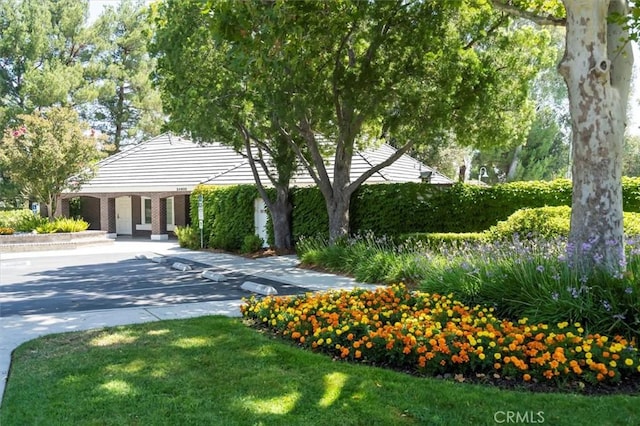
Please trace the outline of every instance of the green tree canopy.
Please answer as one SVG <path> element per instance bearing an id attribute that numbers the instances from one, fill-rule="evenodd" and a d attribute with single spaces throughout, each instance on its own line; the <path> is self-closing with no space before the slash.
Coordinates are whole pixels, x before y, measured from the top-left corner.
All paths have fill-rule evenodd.
<path id="1" fill-rule="evenodd" d="M 128 143 L 136 143 L 147 137 L 158 135 L 164 120 L 159 92 L 152 86 L 150 76 L 155 69 L 155 60 L 150 57 L 147 48 L 152 36 L 152 31 L 148 14 L 149 10 L 143 0 L 124 0 L 116 7 L 110 6 L 106 8 L 92 27 L 96 36 L 91 59 L 86 68 L 87 79 L 91 81 L 95 100 L 82 108 L 83 115 L 94 127 L 109 136 L 109 153 L 118 152 L 121 146 Z"/>
<path id="2" fill-rule="evenodd" d="M 76 111 L 66 107 L 54 107 L 43 112 L 35 112 L 30 115 L 17 115 L 17 123 L 14 127 L 5 130 L 0 147 L 0 166 L 14 184 L 21 188 L 23 196 L 47 205 L 50 218 L 55 214 L 56 196 L 66 190 L 72 190 L 87 179 L 92 176 L 93 166 L 100 156 L 95 139 L 91 135 L 86 124 L 81 122 Z"/>
<path id="3" fill-rule="evenodd" d="M 453 137 L 462 145 L 487 146 L 499 141 L 524 139 L 534 110 L 527 99 L 529 83 L 541 65 L 548 36 L 530 26 L 514 26 L 507 15 L 496 11 L 487 4 L 473 1 L 317 2 L 259 2 L 211 1 L 207 14 L 213 22 L 214 36 L 224 38 L 230 47 L 226 54 L 242 67 L 253 69 L 255 74 L 269 76 L 269 90 L 285 102 L 277 103 L 277 113 L 284 130 L 301 136 L 290 141 L 300 161 L 314 178 L 324 196 L 330 219 L 330 237 L 334 239 L 348 232 L 348 213 L 350 196 L 361 183 L 377 170 L 391 163 L 412 146 Z M 370 144 L 394 141 L 400 148 L 397 154 L 351 181 L 351 160 L 355 149 Z M 333 170 L 328 170 L 325 163 L 328 154 L 333 159 Z"/>
<path id="4" fill-rule="evenodd" d="M 32 112 L 35 108 L 57 105 L 73 105 L 86 99 L 86 83 L 84 79 L 84 66 L 90 55 L 89 45 L 92 31 L 84 26 L 88 9 L 86 0 L 4 0 L 0 5 L 0 123 L 3 127 L 18 114 Z"/>

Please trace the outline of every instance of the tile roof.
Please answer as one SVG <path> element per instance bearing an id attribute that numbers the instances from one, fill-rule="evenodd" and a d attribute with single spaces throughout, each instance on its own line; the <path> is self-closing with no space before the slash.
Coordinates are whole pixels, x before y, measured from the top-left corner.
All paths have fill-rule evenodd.
<path id="1" fill-rule="evenodd" d="M 190 191 L 200 183 L 220 185 L 253 184 L 254 182 L 248 160 L 228 146 L 216 142 L 201 145 L 180 137 L 166 133 L 126 149 L 103 160 L 98 165 L 98 170 L 95 177 L 82 185 L 78 193 L 161 192 Z M 448 178 L 407 155 L 404 155 L 394 163 L 371 176 L 366 183 L 419 182 L 421 172 L 433 171 L 431 183 L 454 183 Z M 377 148 L 354 154 L 350 179 L 354 180 L 373 165 L 378 164 L 390 156 L 395 151 L 391 146 L 384 144 Z M 300 168 L 291 184 L 299 186 L 314 185 L 310 175 Z M 326 166 L 331 178 L 334 164 L 330 160 Z M 270 184 L 265 174 L 261 173 L 263 183 Z"/>

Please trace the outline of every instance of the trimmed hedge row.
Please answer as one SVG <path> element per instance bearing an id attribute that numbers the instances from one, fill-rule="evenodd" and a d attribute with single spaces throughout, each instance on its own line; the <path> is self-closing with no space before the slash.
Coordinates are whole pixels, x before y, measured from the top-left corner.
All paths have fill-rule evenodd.
<path id="1" fill-rule="evenodd" d="M 198 196 L 203 195 L 204 218 L 203 234 L 209 247 L 227 250 L 239 250 L 242 246 L 245 236 L 254 234 L 254 200 L 259 197 L 257 189 L 254 185 L 241 185 L 237 186 L 199 186 L 195 188 L 190 198 L 190 212 L 192 220 L 197 226 L 198 210 Z"/>
<path id="2" fill-rule="evenodd" d="M 353 196 L 350 210 L 351 232 L 355 234 L 371 231 L 375 234 L 395 237 L 412 233 L 455 233 L 482 232 L 505 220 L 518 209 L 551 206 L 569 206 L 571 202 L 571 182 L 565 178 L 548 182 L 534 181 L 509 183 L 486 187 L 458 183 L 449 187 L 417 183 L 373 185 L 363 185 Z M 254 200 L 259 196 L 256 188 L 250 184 L 231 187 L 199 186 L 191 195 L 191 217 L 195 220 L 197 216 L 197 201 L 199 193 L 203 195 L 205 213 L 204 234 L 211 247 L 235 250 L 240 248 L 246 236 L 254 233 Z M 324 200 L 318 187 L 292 188 L 293 214 L 293 234 L 296 241 L 302 236 L 328 235 L 328 217 Z M 624 177 L 623 182 L 623 201 L 625 212 L 640 212 L 640 178 Z M 273 232 L 269 225 L 269 241 L 273 242 Z"/>

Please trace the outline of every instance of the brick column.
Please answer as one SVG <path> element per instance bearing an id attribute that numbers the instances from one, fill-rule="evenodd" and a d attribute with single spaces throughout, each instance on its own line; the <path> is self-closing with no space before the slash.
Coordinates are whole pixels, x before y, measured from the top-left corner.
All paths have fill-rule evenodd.
<path id="1" fill-rule="evenodd" d="M 167 240 L 168 236 L 166 224 L 167 220 L 166 213 L 166 198 L 162 198 L 158 196 L 152 196 L 151 200 L 152 220 L 152 225 L 151 240 Z"/>
<path id="2" fill-rule="evenodd" d="M 115 238 L 117 234 L 116 233 L 116 219 L 115 202 L 115 198 L 114 198 L 104 196 L 100 198 L 100 229 L 107 232 L 108 236 L 111 238 Z"/>

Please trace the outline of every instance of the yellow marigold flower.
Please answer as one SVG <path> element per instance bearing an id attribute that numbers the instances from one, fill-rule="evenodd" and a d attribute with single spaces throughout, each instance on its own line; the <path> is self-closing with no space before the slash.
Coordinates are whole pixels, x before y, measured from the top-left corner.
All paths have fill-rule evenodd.
<path id="1" fill-rule="evenodd" d="M 327 338 L 326 341 L 326 342 L 329 346 L 332 342 L 332 339 L 331 338 Z"/>
<path id="2" fill-rule="evenodd" d="M 634 365 L 633 364 L 633 360 L 629 358 L 625 359 L 625 365 L 630 366 Z"/>
<path id="3" fill-rule="evenodd" d="M 575 351 L 579 353 L 580 352 L 582 352 L 582 348 L 581 346 L 577 346 L 575 349 Z"/>
<path id="4" fill-rule="evenodd" d="M 614 368 L 618 365 L 617 364 L 616 361 L 613 360 L 609 362 L 609 365 Z"/>
<path id="5" fill-rule="evenodd" d="M 478 356 L 478 357 L 480 360 L 484 360 L 486 357 L 487 356 L 483 353 L 480 353 Z"/>
<path id="6" fill-rule="evenodd" d="M 495 359 L 499 359 L 501 358 L 501 354 L 499 353 L 495 353 L 494 356 Z"/>
<path id="7" fill-rule="evenodd" d="M 324 339 L 322 338 L 320 338 L 317 342 L 318 345 L 322 345 L 324 343 Z"/>
<path id="8" fill-rule="evenodd" d="M 490 341 L 492 342 L 489 342 L 489 346 L 493 348 L 494 346 L 495 348 L 496 344 L 494 341 Z"/>

